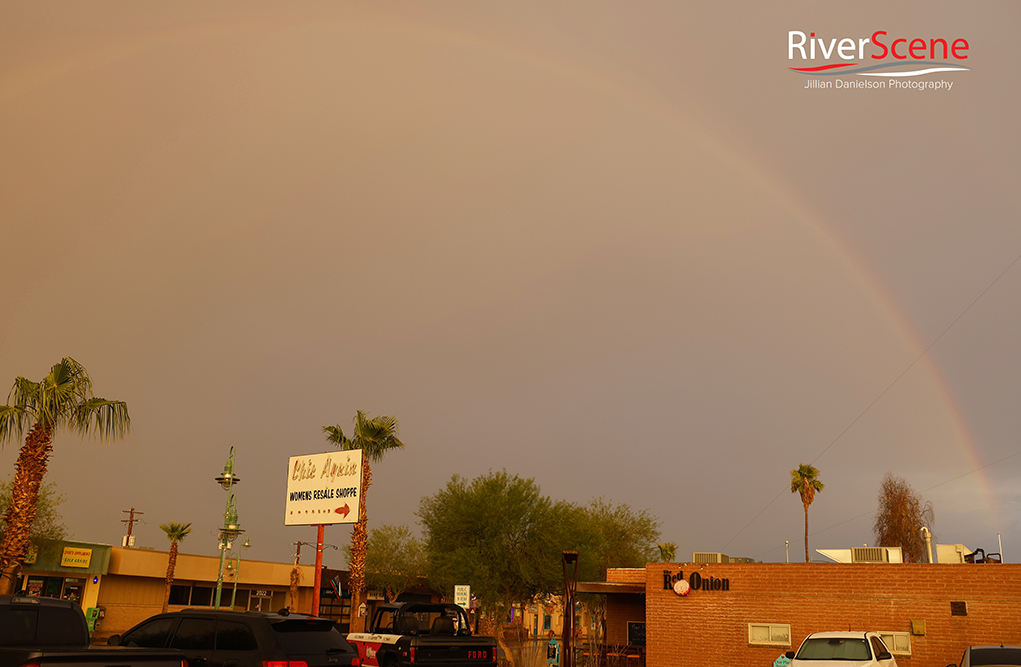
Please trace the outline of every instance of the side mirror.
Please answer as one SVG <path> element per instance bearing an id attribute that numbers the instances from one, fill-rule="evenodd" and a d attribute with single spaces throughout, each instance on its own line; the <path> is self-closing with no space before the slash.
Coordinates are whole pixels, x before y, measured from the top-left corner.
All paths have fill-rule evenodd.
<path id="1" fill-rule="evenodd" d="M 120 644 L 121 637 L 119 634 L 115 634 L 108 638 L 107 644 L 110 646 L 119 646 Z"/>
<path id="2" fill-rule="evenodd" d="M 788 651 L 784 654 L 787 659 L 792 660 L 793 660 L 795 656 L 795 652 L 793 651 Z"/>

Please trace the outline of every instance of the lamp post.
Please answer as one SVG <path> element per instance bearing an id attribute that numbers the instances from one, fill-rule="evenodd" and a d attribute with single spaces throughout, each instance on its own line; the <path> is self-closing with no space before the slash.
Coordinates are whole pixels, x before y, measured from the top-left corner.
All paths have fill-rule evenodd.
<path id="1" fill-rule="evenodd" d="M 561 667 L 574 667 L 574 648 L 573 644 L 574 616 L 574 602 L 577 586 L 578 558 L 578 551 L 562 551 L 565 596 L 564 605 L 563 636 L 563 652 L 561 658 Z M 573 571 L 569 569 L 569 565 L 573 565 Z"/>
<path id="2" fill-rule="evenodd" d="M 233 588 L 230 608 L 233 610 L 236 600 L 237 587 L 240 575 L 240 551 L 229 554 L 227 558 L 226 568 L 230 571 L 233 579 Z M 247 535 L 243 546 L 246 551 L 250 548 L 250 541 Z"/>
<path id="3" fill-rule="evenodd" d="M 224 525 L 219 531 L 218 540 L 219 538 L 220 559 L 214 603 L 214 608 L 219 610 L 221 598 L 224 568 L 227 552 L 232 549 L 233 540 L 245 531 L 240 529 L 234 496 L 231 488 L 242 480 L 234 474 L 234 449 L 232 445 L 223 473 L 215 479 L 228 494 L 228 498 L 224 515 Z M 248 542 L 246 536 L 246 547 Z"/>

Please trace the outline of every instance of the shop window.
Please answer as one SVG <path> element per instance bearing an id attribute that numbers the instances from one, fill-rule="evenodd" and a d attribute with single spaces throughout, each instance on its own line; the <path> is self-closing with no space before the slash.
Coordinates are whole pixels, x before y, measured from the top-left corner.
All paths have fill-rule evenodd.
<path id="1" fill-rule="evenodd" d="M 897 657 L 911 657 L 911 647 L 910 634 L 907 632 L 878 631 L 883 642 L 891 653 Z"/>
<path id="2" fill-rule="evenodd" d="M 213 589 L 211 588 L 194 586 L 192 590 L 190 605 L 194 606 L 212 606 L 212 601 Z"/>
<path id="3" fill-rule="evenodd" d="M 236 591 L 235 602 L 235 606 L 241 609 L 247 609 L 248 605 L 249 590 L 240 589 Z"/>
<path id="4" fill-rule="evenodd" d="M 547 631 L 551 629 L 551 622 L 552 620 L 550 615 L 544 615 L 543 625 L 543 629 Z"/>
<path id="5" fill-rule="evenodd" d="M 191 587 L 186 585 L 172 585 L 171 588 L 169 600 L 169 605 L 180 605 L 185 606 L 190 604 L 190 599 Z"/>
<path id="6" fill-rule="evenodd" d="M 749 623 L 748 628 L 748 640 L 749 644 L 759 646 L 791 646 L 790 635 L 790 624 Z"/>

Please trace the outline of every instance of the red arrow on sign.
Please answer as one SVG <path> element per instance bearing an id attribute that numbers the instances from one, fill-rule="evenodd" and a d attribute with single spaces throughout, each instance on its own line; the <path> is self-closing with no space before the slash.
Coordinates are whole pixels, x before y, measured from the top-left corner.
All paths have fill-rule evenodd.
<path id="1" fill-rule="evenodd" d="M 335 513 L 342 514 L 346 518 L 350 511 L 349 505 L 345 503 L 344 507 L 339 507 L 335 509 Z"/>

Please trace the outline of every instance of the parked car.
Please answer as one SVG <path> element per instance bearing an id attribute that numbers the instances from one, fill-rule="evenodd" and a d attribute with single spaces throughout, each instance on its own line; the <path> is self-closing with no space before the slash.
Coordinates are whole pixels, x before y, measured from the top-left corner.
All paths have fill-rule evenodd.
<path id="1" fill-rule="evenodd" d="M 980 666 L 987 667 L 1014 666 L 1021 665 L 1021 646 L 1001 645 L 990 645 L 986 646 L 970 646 L 966 648 L 959 663 L 955 665 L 948 665 L 948 667 L 976 667 Z"/>
<path id="2" fill-rule="evenodd" d="M 797 652 L 790 651 L 784 655 L 792 661 L 789 667 L 896 667 L 896 661 L 878 634 L 873 632 L 820 632 L 811 634 L 803 641 Z"/>
<path id="3" fill-rule="evenodd" d="M 160 614 L 144 621 L 121 635 L 113 635 L 107 642 L 113 645 L 175 648 L 184 653 L 191 667 L 344 667 L 361 665 L 357 652 L 339 631 L 332 620 L 290 613 L 285 608 L 278 612 L 240 612 L 206 609 L 187 609 L 182 611 Z"/>
<path id="4" fill-rule="evenodd" d="M 84 613 L 77 603 L 66 600 L 19 595 L 0 597 L 0 667 L 188 667 L 182 652 L 165 649 L 90 648 L 90 639 Z"/>

